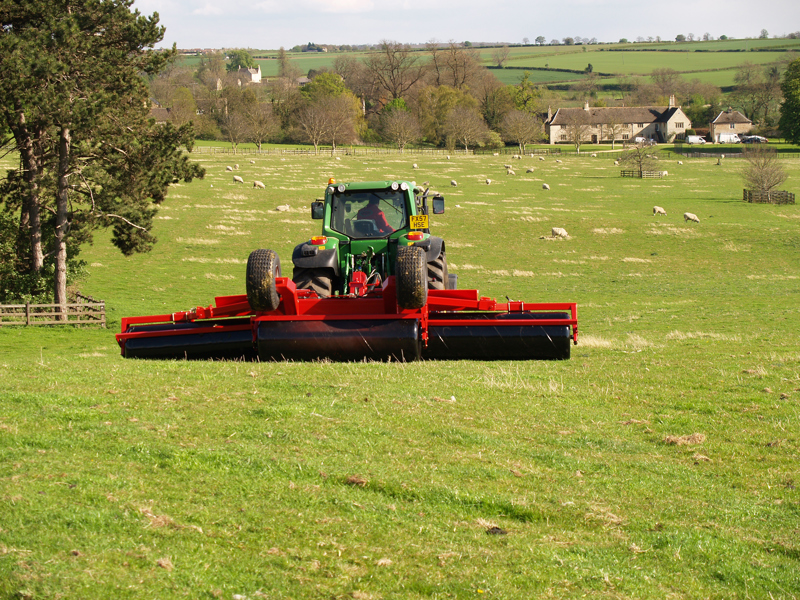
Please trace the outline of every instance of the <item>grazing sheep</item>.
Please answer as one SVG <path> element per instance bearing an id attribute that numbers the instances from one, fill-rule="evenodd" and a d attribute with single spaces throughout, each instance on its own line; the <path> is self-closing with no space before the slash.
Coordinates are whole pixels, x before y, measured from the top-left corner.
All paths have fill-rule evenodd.
<path id="1" fill-rule="evenodd" d="M 415 163 L 413 163 L 412 166 L 413 169 L 418 169 L 418 165 Z"/>
<path id="2" fill-rule="evenodd" d="M 515 171 L 511 170 L 513 169 L 508 169 L 507 171 L 507 175 L 515 175 Z"/>
<path id="3" fill-rule="evenodd" d="M 619 166 L 619 161 L 617 160 L 614 161 L 614 166 Z"/>
<path id="4" fill-rule="evenodd" d="M 254 188 L 265 189 L 265 185 L 263 182 L 255 180 L 253 183 L 253 186 Z"/>
<path id="5" fill-rule="evenodd" d="M 451 184 L 452 187 L 457 187 L 457 183 L 456 180 L 451 180 L 450 184 Z"/>
<path id="6" fill-rule="evenodd" d="M 276 211 L 283 212 L 287 212 L 291 211 L 291 206 L 289 205 L 280 205 L 276 207 Z"/>
<path id="7" fill-rule="evenodd" d="M 339 157 L 335 157 L 335 159 L 341 161 L 341 158 Z"/>
<path id="8" fill-rule="evenodd" d="M 255 164 L 255 160 L 250 160 L 250 162 L 249 160 L 250 164 Z"/>
<path id="9" fill-rule="evenodd" d="M 499 153 L 493 153 L 493 156 L 499 156 Z"/>
<path id="10" fill-rule="evenodd" d="M 592 158 L 596 158 L 597 156 L 597 154 L 596 153 L 592 153 L 591 156 Z"/>
<path id="11" fill-rule="evenodd" d="M 235 170 L 239 170 L 240 166 L 239 168 L 239 164 L 235 164 L 234 167 Z"/>
<path id="12" fill-rule="evenodd" d="M 542 156 L 540 156 L 538 157 L 540 161 L 545 161 L 545 158 Z"/>
<path id="13" fill-rule="evenodd" d="M 450 160 L 451 159 L 450 155 L 448 155 L 446 156 L 447 160 Z"/>
<path id="14" fill-rule="evenodd" d="M 486 180 L 486 184 L 489 185 L 491 184 L 492 180 L 487 178 Z"/>
<path id="15" fill-rule="evenodd" d="M 508 164 L 503 164 L 504 168 L 508 169 L 512 169 L 513 168 L 512 165 Z"/>
<path id="16" fill-rule="evenodd" d="M 662 171 L 661 173 L 662 177 L 667 177 L 668 175 L 668 171 Z"/>
<path id="17" fill-rule="evenodd" d="M 233 178 L 233 182 L 236 183 L 244 183 L 244 181 L 242 177 L 234 175 Z"/>
<path id="18" fill-rule="evenodd" d="M 685 222 L 692 221 L 698 223 L 701 221 L 699 219 L 695 214 L 687 212 L 683 215 Z"/>
<path id="19" fill-rule="evenodd" d="M 563 161 L 559 159 L 556 159 L 556 163 L 558 164 L 562 164 Z"/>
<path id="20" fill-rule="evenodd" d="M 677 161 L 678 166 L 679 165 L 683 165 L 683 162 L 681 161 Z"/>
<path id="21" fill-rule="evenodd" d="M 553 227 L 552 230 L 552 237 L 557 238 L 567 238 L 569 237 L 567 232 L 565 229 L 558 227 Z"/>
<path id="22" fill-rule="evenodd" d="M 512 156 L 512 160 L 513 159 L 521 160 L 521 155 L 516 155 L 516 154 Z"/>
<path id="23" fill-rule="evenodd" d="M 550 186 L 548 184 L 544 183 L 542 185 L 542 189 L 546 190 L 550 190 Z"/>
<path id="24" fill-rule="evenodd" d="M 667 215 L 666 210 L 659 206 L 654 206 L 653 209 L 653 214 L 654 216 L 659 215 Z"/>
<path id="25" fill-rule="evenodd" d="M 527 169 L 526 173 L 533 173 L 534 171 L 534 167 L 533 169 L 532 167 Z"/>
<path id="26" fill-rule="evenodd" d="M 233 167 L 229 166 L 226 166 L 226 171 L 233 171 Z"/>

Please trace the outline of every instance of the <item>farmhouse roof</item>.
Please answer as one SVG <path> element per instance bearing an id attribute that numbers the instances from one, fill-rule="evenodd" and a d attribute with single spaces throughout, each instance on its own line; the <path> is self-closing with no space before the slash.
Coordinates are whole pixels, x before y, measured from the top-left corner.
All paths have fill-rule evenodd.
<path id="1" fill-rule="evenodd" d="M 557 111 L 550 123 L 552 125 L 565 125 L 573 123 L 597 124 L 618 123 L 643 123 L 666 122 L 681 108 L 676 107 L 585 107 L 583 108 L 562 108 Z"/>
<path id="2" fill-rule="evenodd" d="M 722 111 L 712 122 L 712 124 L 728 124 L 732 123 L 737 124 L 749 124 L 753 122 L 740 112 L 729 108 L 725 111 Z"/>

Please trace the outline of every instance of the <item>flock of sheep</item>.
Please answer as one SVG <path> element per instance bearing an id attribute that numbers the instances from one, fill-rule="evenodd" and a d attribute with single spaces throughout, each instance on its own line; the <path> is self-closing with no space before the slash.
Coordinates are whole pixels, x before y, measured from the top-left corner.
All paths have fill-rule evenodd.
<path id="1" fill-rule="evenodd" d="M 265 183 L 254 179 L 253 184 L 254 188 L 262 189 L 266 189 Z M 244 179 L 240 176 L 234 174 L 233 179 L 233 183 L 240 183 L 244 184 Z M 226 166 L 226 171 L 232 172 L 239 169 L 239 165 L 235 164 L 234 166 Z M 249 164 L 255 164 L 255 160 L 251 160 Z"/>

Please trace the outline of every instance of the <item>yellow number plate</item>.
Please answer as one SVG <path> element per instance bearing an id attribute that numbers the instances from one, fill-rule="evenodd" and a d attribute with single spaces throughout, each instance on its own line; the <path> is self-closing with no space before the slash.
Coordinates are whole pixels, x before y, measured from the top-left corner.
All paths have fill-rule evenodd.
<path id="1" fill-rule="evenodd" d="M 411 215 L 410 218 L 410 225 L 411 229 L 426 229 L 429 227 L 428 222 L 428 215 Z"/>

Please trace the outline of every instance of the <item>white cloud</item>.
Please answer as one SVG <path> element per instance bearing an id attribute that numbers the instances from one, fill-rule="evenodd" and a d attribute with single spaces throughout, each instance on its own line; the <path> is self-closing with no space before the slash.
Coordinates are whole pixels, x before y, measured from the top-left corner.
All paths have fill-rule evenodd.
<path id="1" fill-rule="evenodd" d="M 218 4 L 214 4 L 210 2 L 206 2 L 203 7 L 193 10 L 192 14 L 204 16 L 211 16 L 222 15 L 224 11 Z"/>

